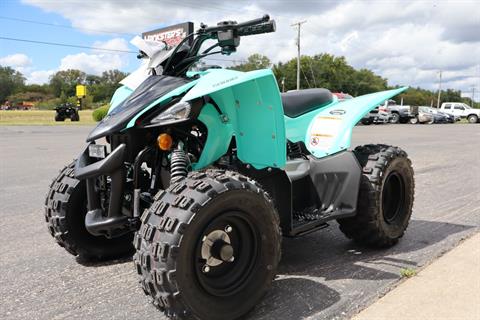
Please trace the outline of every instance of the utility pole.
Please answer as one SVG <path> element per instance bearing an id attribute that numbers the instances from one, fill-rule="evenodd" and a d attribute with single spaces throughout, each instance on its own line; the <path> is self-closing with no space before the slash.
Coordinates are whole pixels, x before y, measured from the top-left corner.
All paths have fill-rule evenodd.
<path id="1" fill-rule="evenodd" d="M 472 92 L 471 103 L 471 107 L 474 108 L 474 104 L 475 86 L 470 87 L 472 88 Z"/>
<path id="2" fill-rule="evenodd" d="M 291 25 L 293 27 L 297 27 L 298 32 L 297 39 L 297 51 L 298 49 L 297 56 L 297 90 L 300 90 L 300 41 L 301 29 L 301 25 L 307 22 L 306 20 L 302 20 L 304 21 L 300 21 Z"/>
<path id="3" fill-rule="evenodd" d="M 437 110 L 440 106 L 441 90 L 442 73 L 441 69 L 439 72 L 439 84 L 438 91 L 437 106 Z"/>
<path id="4" fill-rule="evenodd" d="M 285 92 L 285 77 L 283 77 L 281 81 L 282 88 L 282 92 Z"/>

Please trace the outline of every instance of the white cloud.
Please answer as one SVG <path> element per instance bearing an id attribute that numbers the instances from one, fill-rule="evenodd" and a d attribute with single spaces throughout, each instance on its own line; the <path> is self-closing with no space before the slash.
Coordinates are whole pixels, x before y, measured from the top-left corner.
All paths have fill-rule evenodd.
<path id="1" fill-rule="evenodd" d="M 78 69 L 88 74 L 100 75 L 104 71 L 114 69 L 121 69 L 128 65 L 128 60 L 126 54 L 122 53 L 109 52 L 101 50 L 92 50 L 88 53 L 84 52 L 68 55 L 62 58 L 57 69 L 45 70 L 35 70 L 33 67 L 32 59 L 25 54 L 16 54 L 0 57 L 0 65 L 10 66 L 23 74 L 26 78 L 28 84 L 41 84 L 49 82 L 49 77 L 59 70 Z M 129 51 L 127 40 L 121 38 L 115 38 L 104 42 L 98 41 L 93 43 L 92 47 L 103 49 Z"/>
<path id="2" fill-rule="evenodd" d="M 226 2 L 219 0 L 204 0 L 201 4 L 191 1 L 161 1 L 147 0 L 129 3 L 128 9 L 118 8 L 119 4 L 116 0 L 88 1 L 79 0 L 55 2 L 39 0 L 22 0 L 45 10 L 58 13 L 71 21 L 72 25 L 88 33 L 96 32 L 91 29 L 125 33 L 138 33 L 162 24 L 166 25 L 191 20 L 198 26 L 200 21 L 212 24 L 217 21 L 226 20 L 244 21 L 270 12 L 277 22 L 277 33 L 243 38 L 238 53 L 229 57 L 219 57 L 219 59 L 241 59 L 253 53 L 259 52 L 268 56 L 275 62 L 288 60 L 296 56 L 295 38 L 296 30 L 290 26 L 294 21 L 307 20 L 302 29 L 302 54 L 316 54 L 324 52 L 345 56 L 352 65 L 358 68 L 369 68 L 389 80 L 390 84 L 399 84 L 417 86 L 433 89 L 437 86 L 438 70 L 444 70 L 445 85 L 455 89 L 466 90 L 465 86 L 480 85 L 480 18 L 478 1 L 471 0 L 453 1 L 370 1 L 348 0 L 339 2 L 331 1 L 286 1 L 278 0 L 253 2 L 245 0 Z M 98 73 L 102 68 L 123 67 L 120 55 L 110 60 L 97 51 L 87 54 L 68 56 L 62 60 L 61 67 L 76 66 Z M 125 43 L 119 40 L 112 41 L 109 48 L 123 48 Z"/>
<path id="3" fill-rule="evenodd" d="M 78 69 L 89 74 L 99 75 L 104 71 L 114 69 L 120 69 L 124 67 L 128 64 L 128 57 L 122 53 L 109 52 L 101 50 L 92 50 L 91 54 L 84 52 L 65 56 L 60 63 L 59 70 Z M 115 38 L 105 42 L 98 41 L 93 43 L 92 47 L 113 50 L 128 51 L 128 45 L 126 40 L 122 38 Z"/>
<path id="4" fill-rule="evenodd" d="M 18 71 L 22 73 L 23 73 L 29 70 L 30 66 L 32 65 L 32 61 L 27 55 L 20 53 L 15 53 L 17 54 L 8 55 L 4 57 L 0 57 L 0 65 L 7 66 L 9 66 Z"/>
<path id="5" fill-rule="evenodd" d="M 37 71 L 34 71 L 26 75 L 27 77 L 27 84 L 43 84 L 48 82 L 51 75 L 55 74 L 55 70 L 41 70 Z"/>
<path id="6" fill-rule="evenodd" d="M 93 74 L 98 75 L 107 70 L 114 69 L 120 69 L 124 65 L 120 56 L 113 54 L 96 54 L 78 53 L 80 54 L 68 55 L 62 59 L 60 65 L 59 70 L 76 69 L 80 70 L 89 74 Z"/>
<path id="7" fill-rule="evenodd" d="M 93 43 L 92 47 L 110 50 L 127 51 L 129 50 L 128 43 L 125 39 L 121 38 L 115 38 L 104 42 L 100 41 L 97 41 Z M 106 51 L 100 50 L 92 50 L 95 52 L 102 52 L 104 53 Z"/>

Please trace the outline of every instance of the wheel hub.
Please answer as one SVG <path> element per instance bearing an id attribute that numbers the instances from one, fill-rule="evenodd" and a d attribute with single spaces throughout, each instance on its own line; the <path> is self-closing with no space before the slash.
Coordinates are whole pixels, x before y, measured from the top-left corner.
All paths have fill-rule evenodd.
<path id="1" fill-rule="evenodd" d="M 231 232 L 232 228 L 228 226 L 223 230 L 215 230 L 211 232 L 207 235 L 203 237 L 201 249 L 201 257 L 206 261 L 205 266 L 203 269 L 204 272 L 209 272 L 211 267 L 215 267 L 220 265 L 225 262 L 234 262 L 234 250 L 231 244 L 231 240 L 227 232 Z"/>
<path id="2" fill-rule="evenodd" d="M 391 172 L 385 180 L 384 184 L 384 188 L 382 198 L 382 203 L 384 214 L 384 220 L 389 224 L 394 223 L 398 216 L 400 216 L 404 208 L 405 196 L 404 184 L 403 180 L 400 175 L 396 172 Z"/>

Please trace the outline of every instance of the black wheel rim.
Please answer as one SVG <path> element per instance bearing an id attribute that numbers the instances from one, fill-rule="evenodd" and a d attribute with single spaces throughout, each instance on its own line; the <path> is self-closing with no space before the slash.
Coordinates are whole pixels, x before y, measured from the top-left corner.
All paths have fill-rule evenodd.
<path id="1" fill-rule="evenodd" d="M 399 173 L 395 171 L 393 171 L 386 177 L 383 188 L 382 199 L 383 219 L 389 224 L 395 223 L 402 214 L 404 210 L 405 196 L 404 182 L 403 179 Z"/>
<path id="2" fill-rule="evenodd" d="M 260 237 L 257 229 L 253 223 L 245 213 L 235 211 L 222 213 L 210 221 L 198 239 L 196 248 L 194 265 L 196 278 L 201 287 L 207 292 L 212 295 L 222 297 L 230 296 L 240 291 L 252 275 L 259 260 Z M 228 234 L 231 242 L 230 244 L 233 249 L 233 254 L 234 260 L 231 262 L 226 261 L 217 266 L 209 267 L 209 271 L 205 272 L 206 261 L 202 256 L 202 240 L 213 231 L 224 230 L 229 226 L 231 230 Z"/>

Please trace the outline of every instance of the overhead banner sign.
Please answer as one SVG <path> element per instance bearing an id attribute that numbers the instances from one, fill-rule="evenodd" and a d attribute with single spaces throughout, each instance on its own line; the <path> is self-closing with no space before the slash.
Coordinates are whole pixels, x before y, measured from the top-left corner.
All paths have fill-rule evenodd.
<path id="1" fill-rule="evenodd" d="M 176 46 L 185 38 L 190 34 L 193 33 L 194 26 L 192 22 L 187 22 L 179 24 L 146 32 L 142 33 L 143 39 L 157 41 L 166 43 L 170 46 Z"/>

